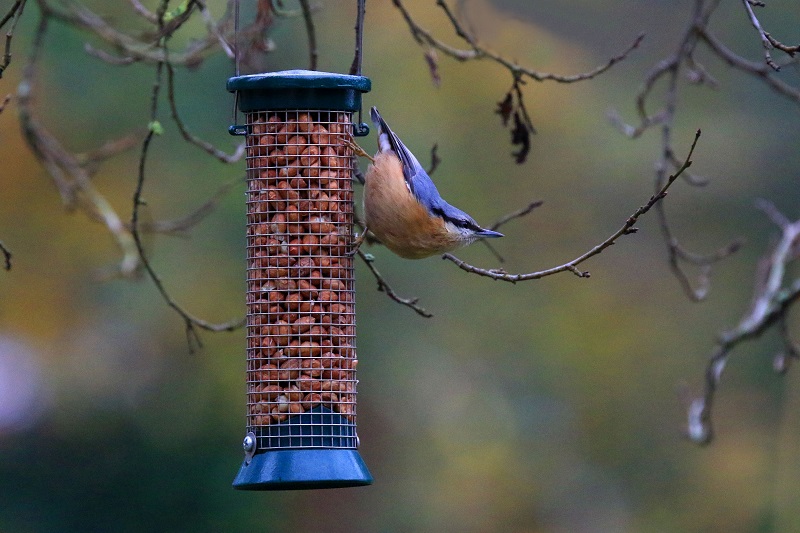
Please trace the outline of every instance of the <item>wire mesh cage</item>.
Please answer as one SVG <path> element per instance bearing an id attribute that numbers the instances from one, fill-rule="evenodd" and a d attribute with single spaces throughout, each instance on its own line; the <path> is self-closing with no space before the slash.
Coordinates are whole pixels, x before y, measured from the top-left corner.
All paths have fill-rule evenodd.
<path id="1" fill-rule="evenodd" d="M 354 270 L 351 249 L 353 221 L 352 150 L 348 144 L 355 132 L 351 113 L 360 106 L 361 93 L 370 89 L 368 78 L 306 71 L 288 71 L 230 78 L 227 89 L 237 92 L 240 110 L 245 113 L 246 125 L 233 128 L 246 136 L 247 194 L 247 434 L 244 441 L 245 459 L 233 487 L 247 489 L 320 488 L 371 484 L 372 479 L 357 451 L 356 412 L 356 355 Z"/>

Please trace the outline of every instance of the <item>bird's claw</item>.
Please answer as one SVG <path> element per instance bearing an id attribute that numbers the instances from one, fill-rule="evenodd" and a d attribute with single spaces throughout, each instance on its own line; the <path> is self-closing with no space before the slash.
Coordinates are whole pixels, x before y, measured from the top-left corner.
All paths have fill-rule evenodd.
<path id="1" fill-rule="evenodd" d="M 355 155 L 360 157 L 364 157 L 368 159 L 374 163 L 374 158 L 365 151 L 361 146 L 356 143 L 351 139 L 348 139 L 347 146 L 352 149 Z"/>
<path id="2" fill-rule="evenodd" d="M 351 250 L 348 251 L 344 254 L 348 257 L 352 257 L 355 256 L 363 243 L 366 237 L 368 229 L 366 227 L 359 237 L 353 242 Z"/>

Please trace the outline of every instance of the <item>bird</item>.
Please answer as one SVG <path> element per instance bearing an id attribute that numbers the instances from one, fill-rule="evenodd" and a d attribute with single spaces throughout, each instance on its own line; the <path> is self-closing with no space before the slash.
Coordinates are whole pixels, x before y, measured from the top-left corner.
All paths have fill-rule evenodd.
<path id="1" fill-rule="evenodd" d="M 503 237 L 502 233 L 481 227 L 470 215 L 446 202 L 441 196 L 432 180 L 416 158 L 400 139 L 390 128 L 374 105 L 370 112 L 371 119 L 378 133 L 378 151 L 372 158 L 355 144 L 354 148 L 358 155 L 365 156 L 372 161 L 365 176 L 363 199 L 365 228 L 354 246 L 354 254 L 369 231 L 398 256 L 409 259 L 420 259 L 451 251 L 481 239 Z"/>

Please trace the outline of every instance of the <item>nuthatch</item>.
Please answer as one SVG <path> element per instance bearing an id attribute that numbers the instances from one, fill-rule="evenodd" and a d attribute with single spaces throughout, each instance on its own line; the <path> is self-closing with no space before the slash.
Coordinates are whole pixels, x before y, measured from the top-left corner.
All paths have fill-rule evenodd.
<path id="1" fill-rule="evenodd" d="M 371 118 L 378 132 L 378 151 L 374 157 L 365 177 L 364 199 L 365 235 L 368 229 L 388 248 L 399 256 L 410 259 L 419 259 L 453 250 L 482 238 L 503 237 L 501 233 L 480 227 L 472 217 L 448 203 L 442 198 L 433 182 L 418 161 L 382 118 L 376 107 L 371 107 Z"/>

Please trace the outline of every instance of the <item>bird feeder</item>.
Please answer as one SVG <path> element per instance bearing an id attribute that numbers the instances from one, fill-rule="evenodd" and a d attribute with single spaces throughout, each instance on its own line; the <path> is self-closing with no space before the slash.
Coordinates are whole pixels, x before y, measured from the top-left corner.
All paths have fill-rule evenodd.
<path id="1" fill-rule="evenodd" d="M 357 450 L 359 443 L 356 429 L 356 335 L 353 257 L 352 253 L 354 210 L 352 178 L 354 160 L 350 140 L 358 127 L 352 123 L 352 113 L 361 108 L 361 94 L 370 90 L 371 82 L 367 77 L 294 70 L 229 78 L 227 89 L 237 93 L 239 110 L 245 114 L 247 124 L 231 126 L 231 133 L 246 135 L 247 195 L 247 421 L 244 442 L 245 459 L 233 483 L 234 488 L 256 490 L 330 488 L 371 484 L 372 478 Z"/>

